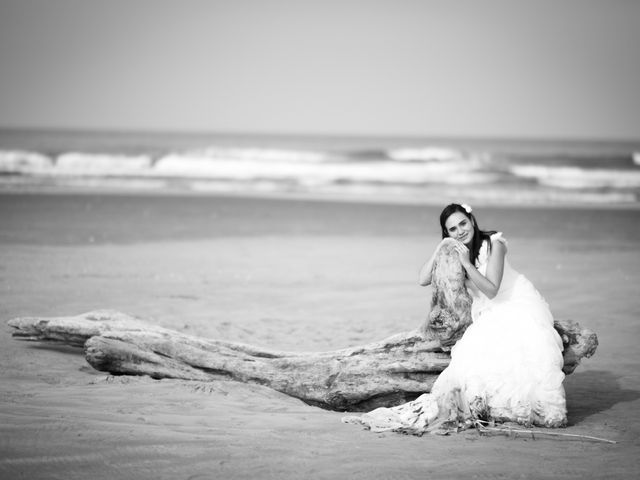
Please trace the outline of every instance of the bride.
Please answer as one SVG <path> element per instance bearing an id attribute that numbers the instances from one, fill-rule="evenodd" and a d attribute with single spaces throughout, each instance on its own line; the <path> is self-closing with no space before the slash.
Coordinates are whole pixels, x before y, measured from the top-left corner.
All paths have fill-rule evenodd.
<path id="1" fill-rule="evenodd" d="M 546 302 L 529 280 L 510 266 L 506 258 L 508 244 L 501 233 L 480 230 L 470 207 L 463 204 L 450 204 L 441 212 L 440 219 L 443 239 L 450 238 L 457 240 L 456 250 L 466 274 L 466 286 L 473 299 L 471 324 L 451 351 L 451 362 L 434 383 L 432 390 L 411 402 L 393 408 L 380 408 L 360 416 L 344 417 L 343 422 L 361 424 L 375 432 L 388 431 L 421 434 L 426 432 L 444 433 L 473 425 L 475 420 L 503 422 L 508 421 L 530 426 L 560 427 L 566 425 L 566 405 L 563 381 L 562 341 L 553 326 L 553 317 Z M 420 285 L 430 285 L 434 260 L 439 246 L 420 271 Z"/>

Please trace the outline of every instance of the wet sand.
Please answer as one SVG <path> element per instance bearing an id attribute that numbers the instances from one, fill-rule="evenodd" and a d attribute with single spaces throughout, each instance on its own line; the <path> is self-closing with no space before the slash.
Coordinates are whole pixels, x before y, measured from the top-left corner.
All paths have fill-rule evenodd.
<path id="1" fill-rule="evenodd" d="M 340 422 L 341 413 L 322 410 L 263 387 L 230 382 L 203 383 L 130 377 L 111 377 L 91 368 L 77 349 L 22 342 L 12 339 L 5 321 L 0 324 L 0 478 L 193 478 L 632 478 L 640 472 L 640 303 L 640 210 L 505 209 L 475 208 L 481 227 L 503 230 L 509 241 L 510 262 L 532 280 L 549 302 L 556 317 L 576 319 L 599 334 L 599 350 L 565 380 L 570 424 L 562 433 L 598 436 L 618 441 L 616 445 L 569 439 L 482 437 L 472 431 L 446 437 L 375 434 Z M 328 350 L 369 342 L 418 326 L 428 312 L 430 289 L 417 286 L 417 272 L 438 241 L 437 222 L 439 207 L 216 197 L 0 194 L 0 315 L 4 321 L 18 316 L 72 315 L 99 308 L 117 309 L 190 334 L 292 350 Z"/>

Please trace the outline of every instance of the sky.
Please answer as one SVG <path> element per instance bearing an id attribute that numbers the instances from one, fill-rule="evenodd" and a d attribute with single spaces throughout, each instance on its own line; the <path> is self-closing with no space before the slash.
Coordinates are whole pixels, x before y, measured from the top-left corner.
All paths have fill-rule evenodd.
<path id="1" fill-rule="evenodd" d="M 633 0 L 444 0 L 0 0 L 0 128 L 62 128 L 66 129 L 388 136 L 425 136 L 605 139 L 640 139 L 640 2 Z"/>

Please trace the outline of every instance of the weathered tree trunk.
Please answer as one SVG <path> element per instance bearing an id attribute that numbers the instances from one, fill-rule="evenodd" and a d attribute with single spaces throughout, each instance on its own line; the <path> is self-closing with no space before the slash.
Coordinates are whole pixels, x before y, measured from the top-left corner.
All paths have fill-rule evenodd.
<path id="1" fill-rule="evenodd" d="M 383 341 L 337 351 L 316 353 L 275 351 L 242 344 L 199 338 L 149 324 L 119 312 L 103 310 L 72 317 L 46 318 L 18 318 L 10 321 L 15 337 L 28 340 L 51 341 L 84 347 L 87 361 L 96 369 L 114 374 L 148 375 L 154 378 L 175 378 L 207 381 L 222 379 L 262 384 L 315 405 L 338 410 L 356 410 L 400 403 L 430 389 L 435 377 L 449 364 L 449 354 L 443 352 L 437 340 L 427 340 L 424 334 L 417 331 L 392 336 Z"/>
<path id="2" fill-rule="evenodd" d="M 471 308 L 472 304 L 472 299 L 465 286 L 465 272 L 453 247 L 458 243 L 454 239 L 446 238 L 441 245 L 434 263 L 432 274 L 432 285 L 433 289 L 430 312 L 424 326 L 424 331 L 427 337 L 439 339 L 443 349 L 448 350 L 453 346 L 472 322 Z"/>
<path id="3" fill-rule="evenodd" d="M 15 329 L 14 337 L 27 340 L 60 342 L 75 346 L 84 346 L 87 361 L 96 369 L 114 374 L 148 375 L 154 378 L 175 378 L 207 381 L 222 379 L 261 384 L 321 407 L 338 410 L 365 410 L 402 403 L 430 390 L 439 373 L 449 364 L 450 357 L 447 352 L 470 322 L 469 306 L 464 298 L 464 285 L 460 286 L 461 266 L 447 260 L 449 267 L 440 270 L 435 281 L 431 313 L 425 328 L 392 336 L 382 341 L 337 351 L 316 353 L 275 351 L 244 344 L 198 338 L 175 331 L 152 325 L 123 313 L 107 310 L 93 311 L 78 316 L 50 318 L 27 317 L 10 320 L 9 325 Z M 597 347 L 597 335 L 572 322 L 556 322 L 556 328 L 565 342 L 565 373 L 572 373 L 583 356 L 590 357 Z M 444 258 L 451 259 L 446 244 L 439 253 L 437 262 Z M 443 294 L 442 288 L 450 292 L 458 290 L 459 295 Z"/>

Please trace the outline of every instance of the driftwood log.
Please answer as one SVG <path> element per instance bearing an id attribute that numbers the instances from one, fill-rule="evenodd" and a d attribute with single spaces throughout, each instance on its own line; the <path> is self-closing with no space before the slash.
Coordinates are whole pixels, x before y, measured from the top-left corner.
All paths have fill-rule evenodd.
<path id="1" fill-rule="evenodd" d="M 472 322 L 471 308 L 472 304 L 472 299 L 465 286 L 465 276 L 463 268 L 454 249 L 456 241 L 452 239 L 445 239 L 441 245 L 434 262 L 432 273 L 432 285 L 433 289 L 430 312 L 424 326 L 424 333 L 427 338 L 439 340 L 443 350 L 449 350 L 457 341 Z"/>
<path id="2" fill-rule="evenodd" d="M 269 350 L 245 344 L 199 338 L 150 324 L 140 319 L 113 310 L 98 310 L 76 316 L 51 318 L 25 317 L 10 320 L 9 325 L 14 328 L 13 336 L 18 339 L 61 343 L 84 348 L 86 359 L 95 369 L 117 375 L 148 375 L 156 379 L 171 378 L 205 381 L 224 379 L 264 385 L 323 408 L 356 411 L 400 404 L 430 390 L 439 373 L 449 364 L 450 358 L 448 351 L 470 323 L 470 299 L 464 288 L 460 263 L 452 260 L 450 245 L 445 244 L 439 251 L 434 269 L 432 308 L 425 326 L 414 331 L 395 335 L 379 342 L 330 352 L 288 352 Z M 591 357 L 597 346 L 596 334 L 570 321 L 559 321 L 554 325 L 564 342 L 564 373 L 571 373 L 583 357 Z"/>

